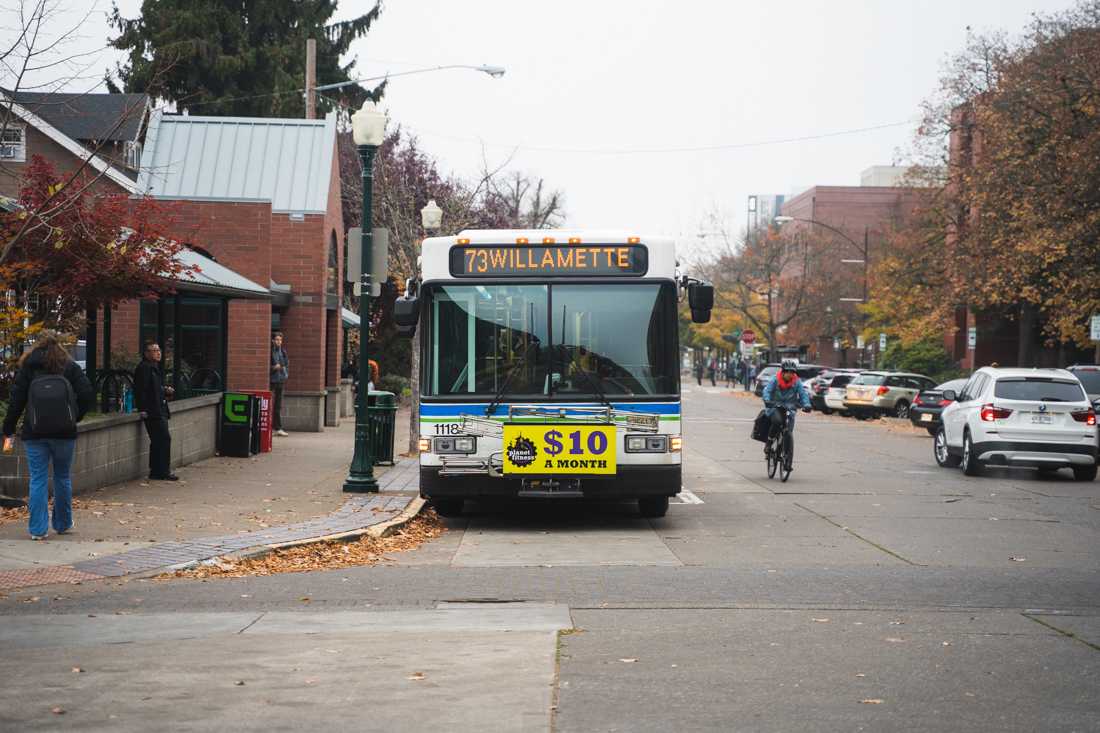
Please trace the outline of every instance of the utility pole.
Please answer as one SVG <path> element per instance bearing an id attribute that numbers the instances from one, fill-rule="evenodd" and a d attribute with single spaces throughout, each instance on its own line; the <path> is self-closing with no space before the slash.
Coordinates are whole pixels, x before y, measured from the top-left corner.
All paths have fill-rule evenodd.
<path id="1" fill-rule="evenodd" d="M 316 88 L 317 84 L 316 75 L 316 40 L 311 38 L 307 39 L 306 50 L 305 95 L 306 119 L 316 119 Z"/>

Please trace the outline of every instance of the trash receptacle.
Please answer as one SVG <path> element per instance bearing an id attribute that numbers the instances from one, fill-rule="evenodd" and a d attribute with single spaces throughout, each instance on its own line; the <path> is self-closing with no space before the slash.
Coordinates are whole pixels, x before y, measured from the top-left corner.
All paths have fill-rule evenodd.
<path id="1" fill-rule="evenodd" d="M 253 429 L 256 413 L 256 399 L 251 394 L 227 392 L 222 396 L 217 446 L 219 454 L 224 456 L 245 457 L 252 456 Z"/>
<path id="2" fill-rule="evenodd" d="M 394 465 L 395 424 L 397 407 L 395 396 L 392 392 L 384 391 L 370 391 L 368 395 L 368 417 L 370 448 L 374 463 Z"/>

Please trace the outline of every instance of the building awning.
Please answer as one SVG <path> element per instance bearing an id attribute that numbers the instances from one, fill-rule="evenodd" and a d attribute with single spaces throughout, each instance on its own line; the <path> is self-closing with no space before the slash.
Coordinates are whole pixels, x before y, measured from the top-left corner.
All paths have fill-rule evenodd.
<path id="1" fill-rule="evenodd" d="M 352 311 L 346 308 L 341 308 L 341 315 L 344 325 L 358 328 L 360 324 L 360 317 Z"/>
<path id="2" fill-rule="evenodd" d="M 271 300 L 272 294 L 270 290 L 246 278 L 238 273 L 191 249 L 183 249 L 177 256 L 178 261 L 185 266 L 196 266 L 198 271 L 185 272 L 176 277 L 169 278 L 180 290 L 191 292 L 199 292 L 239 299 Z"/>
<path id="3" fill-rule="evenodd" d="M 285 308 L 290 306 L 292 301 L 292 285 L 276 283 L 274 280 L 270 280 L 269 288 L 271 292 L 273 306 Z"/>

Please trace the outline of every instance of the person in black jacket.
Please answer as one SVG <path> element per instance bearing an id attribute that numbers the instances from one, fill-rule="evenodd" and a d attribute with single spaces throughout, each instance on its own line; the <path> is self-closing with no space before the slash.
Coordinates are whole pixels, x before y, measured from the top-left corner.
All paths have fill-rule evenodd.
<path id="1" fill-rule="evenodd" d="M 30 420 L 24 420 L 20 435 L 26 454 L 30 476 L 28 501 L 29 507 L 28 530 L 33 540 L 45 539 L 51 522 L 48 508 L 49 474 L 52 461 L 54 476 L 54 501 L 51 525 L 59 535 L 67 532 L 73 527 L 71 470 L 77 434 L 76 425 L 94 404 L 94 390 L 82 369 L 69 356 L 54 332 L 44 332 L 30 350 L 24 353 L 11 392 L 9 406 L 3 424 L 3 436 L 8 437 L 14 435 L 17 422 L 27 407 L 32 383 L 36 377 L 61 374 L 69 382 L 76 398 L 77 412 L 74 420 L 66 417 L 72 428 L 48 434 L 32 433 Z"/>
<path id="2" fill-rule="evenodd" d="M 177 481 L 178 477 L 170 471 L 171 437 L 169 427 L 170 411 L 168 406 L 167 397 L 173 394 L 172 388 L 163 386 L 163 375 L 160 365 L 162 356 L 160 346 L 152 340 L 145 344 L 142 361 L 136 368 L 134 374 L 134 395 L 135 405 L 142 417 L 150 439 L 149 460 L 149 480 Z"/>

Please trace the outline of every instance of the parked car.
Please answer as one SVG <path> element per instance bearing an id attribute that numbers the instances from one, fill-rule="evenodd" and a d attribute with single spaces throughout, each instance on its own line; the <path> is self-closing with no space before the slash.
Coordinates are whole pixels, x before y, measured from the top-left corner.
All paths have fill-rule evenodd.
<path id="1" fill-rule="evenodd" d="M 973 374 L 958 394 L 948 388 L 942 396 L 952 401 L 941 413 L 942 424 L 934 442 L 934 457 L 941 467 L 961 466 L 967 475 L 979 475 L 986 465 L 1025 466 L 1048 472 L 1069 467 L 1078 481 L 1093 481 L 1097 474 L 1097 415 L 1077 377 L 1064 369 L 1018 369 L 983 367 Z"/>
<path id="2" fill-rule="evenodd" d="M 754 383 L 754 393 L 758 396 L 762 396 L 763 390 L 767 384 L 776 374 L 779 370 L 780 363 L 769 363 L 760 369 Z M 820 365 L 799 363 L 796 372 L 800 379 L 807 382 L 815 378 L 828 368 Z"/>
<path id="3" fill-rule="evenodd" d="M 810 393 L 812 408 L 820 411 L 826 414 L 831 414 L 834 410 L 825 403 L 825 398 L 832 380 L 839 374 L 849 373 L 852 370 L 833 368 L 828 368 L 817 376 L 808 381 L 807 386 Z"/>
<path id="4" fill-rule="evenodd" d="M 1075 365 L 1067 368 L 1081 383 L 1092 404 L 1095 411 L 1100 415 L 1100 365 Z M 1098 450 L 1100 450 L 1100 437 L 1098 437 Z"/>
<path id="5" fill-rule="evenodd" d="M 914 399 L 910 407 L 910 420 L 915 427 L 925 428 L 933 437 L 939 429 L 941 423 L 940 416 L 943 409 L 952 402 L 943 397 L 944 390 L 950 389 L 957 393 L 961 391 L 968 379 L 956 379 L 943 383 L 931 389 L 922 390 Z"/>
<path id="6" fill-rule="evenodd" d="M 847 385 L 844 406 L 851 414 L 861 419 L 887 414 L 901 418 L 908 418 L 910 406 L 913 400 L 920 391 L 934 387 L 934 381 L 920 374 L 879 371 L 865 371 Z"/>
<path id="7" fill-rule="evenodd" d="M 833 376 L 830 381 L 824 397 L 824 404 L 829 411 L 835 411 L 845 415 L 849 415 L 844 405 L 847 385 L 860 374 L 859 370 L 850 372 L 838 373 Z"/>

